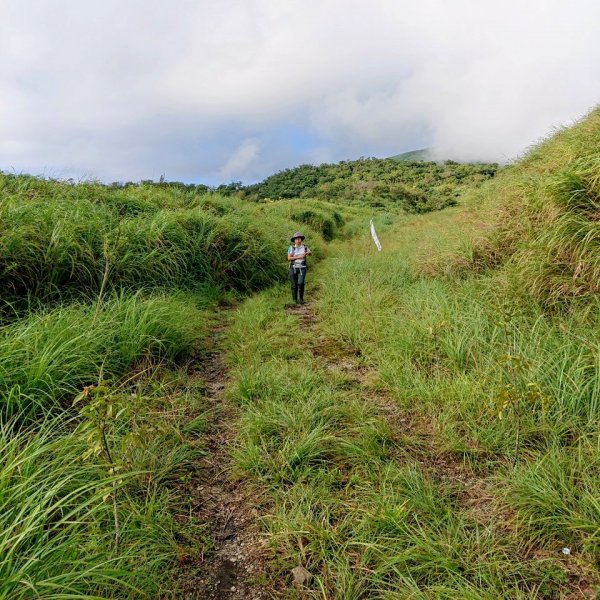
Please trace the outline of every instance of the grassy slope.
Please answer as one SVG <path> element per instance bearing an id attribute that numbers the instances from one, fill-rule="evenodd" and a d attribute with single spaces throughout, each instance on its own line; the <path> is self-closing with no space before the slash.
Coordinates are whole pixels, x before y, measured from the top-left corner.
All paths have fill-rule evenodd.
<path id="1" fill-rule="evenodd" d="M 474 201 L 491 205 L 493 229 L 491 233 L 472 247 L 467 261 L 470 268 L 478 270 L 507 263 L 506 272 L 515 290 L 525 291 L 529 299 L 538 302 L 545 308 L 563 308 L 571 303 L 579 304 L 594 300 L 600 291 L 600 237 L 598 230 L 600 203 L 600 107 L 575 126 L 559 131 L 556 135 L 531 150 L 526 157 L 505 171 L 500 178 L 484 187 L 481 192 L 474 194 Z"/>
<path id="2" fill-rule="evenodd" d="M 132 297 L 112 300 L 102 310 L 95 325 L 90 327 L 92 310 L 84 306 L 65 308 L 34 316 L 3 329 L 3 401 L 14 400 L 28 416 L 25 427 L 23 413 L 15 412 L 19 420 L 3 418 L 1 426 L 0 497 L 0 597 L 7 599 L 152 596 L 177 550 L 175 532 L 181 541 L 193 532 L 192 524 L 183 527 L 172 518 L 180 501 L 169 490 L 202 448 L 201 439 L 203 406 L 200 392 L 163 362 L 174 353 L 185 353 L 201 338 L 210 314 L 180 299 Z M 78 389 L 100 381 L 102 385 L 86 391 L 87 398 L 75 408 L 69 408 Z M 54 405 L 59 398 L 66 407 L 61 414 Z M 135 357 L 135 369 L 120 379 L 123 370 L 130 370 Z M 23 404 L 26 398 L 37 410 Z"/>
<path id="3" fill-rule="evenodd" d="M 206 552 L 210 547 L 205 524 L 172 516 L 191 513 L 184 487 L 203 447 L 202 432 L 205 419 L 201 382 L 178 371 L 177 362 L 189 360 L 202 342 L 218 302 L 286 277 L 281 254 L 290 232 L 303 226 L 315 241 L 316 258 L 324 253 L 318 230 L 334 235 L 341 219 L 330 206 L 314 201 L 309 221 L 292 219 L 293 205 L 254 205 L 183 189 L 142 186 L 113 189 L 93 184 L 73 185 L 27 177 L 0 176 L 0 301 L 0 434 L 3 440 L 0 470 L 0 598 L 132 597 L 169 592 L 164 576 L 177 557 Z M 73 399 L 83 391 L 82 403 L 72 408 Z"/>
<path id="4" fill-rule="evenodd" d="M 93 296 L 111 289 L 192 288 L 211 286 L 246 292 L 285 278 L 285 267 L 281 264 L 279 240 L 287 238 L 289 228 L 295 226 L 290 220 L 273 214 L 269 207 L 185 191 L 144 190 L 144 186 L 109 191 L 101 186 L 82 185 L 81 189 L 64 183 L 14 179 L 0 173 L 0 301 L 11 302 L 27 297 L 45 301 L 87 294 Z M 251 270 L 246 268 L 246 261 L 251 258 L 256 267 Z M 320 209 L 324 219 L 331 210 Z"/>
<path id="5" fill-rule="evenodd" d="M 430 439 L 417 429 L 408 428 L 409 412 L 390 421 L 388 408 L 373 400 L 380 395 L 376 369 L 371 371 L 369 358 L 356 358 L 351 349 L 323 334 L 324 322 L 309 327 L 280 309 L 287 292 L 269 293 L 245 303 L 230 334 L 234 384 L 229 393 L 242 409 L 237 460 L 240 474 L 268 493 L 266 525 L 274 546 L 274 580 L 285 576 L 290 569 L 300 563 L 314 575 L 304 593 L 288 591 L 289 597 L 364 598 L 531 598 L 556 589 L 564 579 L 557 564 L 543 556 L 528 556 L 528 541 L 494 528 L 462 503 L 463 483 L 450 477 L 444 480 L 428 461 L 436 460 Z"/>
<path id="6" fill-rule="evenodd" d="M 380 235 L 385 250 L 379 255 L 365 235 L 340 244 L 319 271 L 318 322 L 308 325 L 278 311 L 284 297 L 271 294 L 248 303 L 232 333 L 232 359 L 238 374 L 231 394 L 244 410 L 238 457 L 240 471 L 269 492 L 273 503 L 268 521 L 283 569 L 302 563 L 315 575 L 308 595 L 337 598 L 559 598 L 592 596 L 599 583 L 600 492 L 598 430 L 600 402 L 600 323 L 594 277 L 598 255 L 597 202 L 598 110 L 582 123 L 540 146 L 461 207 L 426 216 L 402 217 Z M 531 273 L 554 273 L 561 269 L 560 284 L 535 277 Z M 351 373 L 366 371 L 368 376 L 351 380 L 341 367 L 349 362 Z M 322 349 L 333 344 L 343 356 L 331 360 Z"/>
<path id="7" fill-rule="evenodd" d="M 556 560 L 563 545 L 573 551 L 565 567 L 575 587 L 579 575 L 598 585 L 598 548 L 600 480 L 597 469 L 600 459 L 597 445 L 600 402 L 600 323 L 596 288 L 600 237 L 596 217 L 599 200 L 600 111 L 596 110 L 577 127 L 560 132 L 482 190 L 472 201 L 487 200 L 481 210 L 471 206 L 419 219 L 409 218 L 383 237 L 386 256 L 370 256 L 360 246 L 349 260 L 347 247 L 332 267 L 322 304 L 330 334 L 344 337 L 376 363 L 381 382 L 406 409 L 427 415 L 447 448 L 483 472 L 493 491 L 495 511 L 508 520 L 515 534 L 538 553 Z M 500 268 L 482 271 L 480 261 L 475 271 L 447 268 L 458 248 L 460 260 L 469 257 Z M 466 235 L 477 240 L 471 245 L 458 241 Z M 492 228 L 480 225 L 493 214 Z M 369 328 L 359 317 L 371 314 Z"/>
<path id="8" fill-rule="evenodd" d="M 388 157 L 391 159 L 402 161 L 424 161 L 429 160 L 431 155 L 431 151 L 427 148 L 422 148 L 424 149 L 419 149 L 402 153 Z"/>

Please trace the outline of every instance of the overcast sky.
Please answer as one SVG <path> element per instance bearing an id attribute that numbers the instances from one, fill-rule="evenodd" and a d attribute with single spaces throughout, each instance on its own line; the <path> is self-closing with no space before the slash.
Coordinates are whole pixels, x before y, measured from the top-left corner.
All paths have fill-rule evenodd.
<path id="1" fill-rule="evenodd" d="M 150 178 L 211 183 L 259 180 L 277 170 L 305 162 L 320 163 L 367 156 L 383 157 L 422 147 L 433 147 L 438 157 L 465 160 L 509 160 L 557 126 L 572 123 L 600 101 L 600 2 L 596 0 L 189 0 L 0 0 L 0 170 L 60 177 L 93 178 L 109 182 Z"/>

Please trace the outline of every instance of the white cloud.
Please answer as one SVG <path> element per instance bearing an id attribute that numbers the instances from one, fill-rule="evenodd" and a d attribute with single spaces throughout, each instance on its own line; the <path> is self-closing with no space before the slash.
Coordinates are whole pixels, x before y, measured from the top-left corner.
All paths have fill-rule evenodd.
<path id="1" fill-rule="evenodd" d="M 247 139 L 242 141 L 220 170 L 219 174 L 224 182 L 235 178 L 237 174 L 247 172 L 258 157 L 259 146 L 256 140 L 252 139 Z"/>
<path id="2" fill-rule="evenodd" d="M 327 156 L 331 160 L 364 155 L 384 155 L 432 144 L 440 155 L 468 159 L 507 159 L 556 127 L 579 117 L 600 100 L 600 38 L 597 34 L 600 6 L 595 0 L 529 0 L 522 2 L 459 0 L 422 0 L 418 4 L 404 0 L 226 0 L 216 1 L 106 0 L 3 0 L 0 28 L 0 168 L 34 172 L 49 171 L 72 175 L 93 174 L 106 180 L 157 177 L 162 173 L 173 179 L 261 178 L 274 169 Z M 294 141 L 275 137 L 286 129 L 307 131 L 315 140 L 314 147 L 291 150 Z"/>

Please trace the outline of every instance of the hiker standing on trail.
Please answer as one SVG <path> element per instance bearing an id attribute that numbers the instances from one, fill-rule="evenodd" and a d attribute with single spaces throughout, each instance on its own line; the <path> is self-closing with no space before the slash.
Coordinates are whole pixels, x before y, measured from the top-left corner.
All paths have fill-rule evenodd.
<path id="1" fill-rule="evenodd" d="M 300 232 L 295 232 L 291 238 L 292 245 L 288 249 L 289 278 L 291 283 L 292 297 L 295 304 L 305 305 L 304 297 L 305 281 L 307 267 L 306 256 L 311 255 L 310 249 L 303 243 L 305 238 Z"/>

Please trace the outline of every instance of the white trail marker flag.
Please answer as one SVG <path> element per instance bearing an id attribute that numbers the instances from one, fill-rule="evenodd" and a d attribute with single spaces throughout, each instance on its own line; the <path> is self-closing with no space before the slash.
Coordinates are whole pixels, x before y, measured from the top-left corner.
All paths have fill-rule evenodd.
<path id="1" fill-rule="evenodd" d="M 382 247 L 375 230 L 373 220 L 370 220 L 370 226 L 371 236 L 379 252 L 382 250 Z"/>

